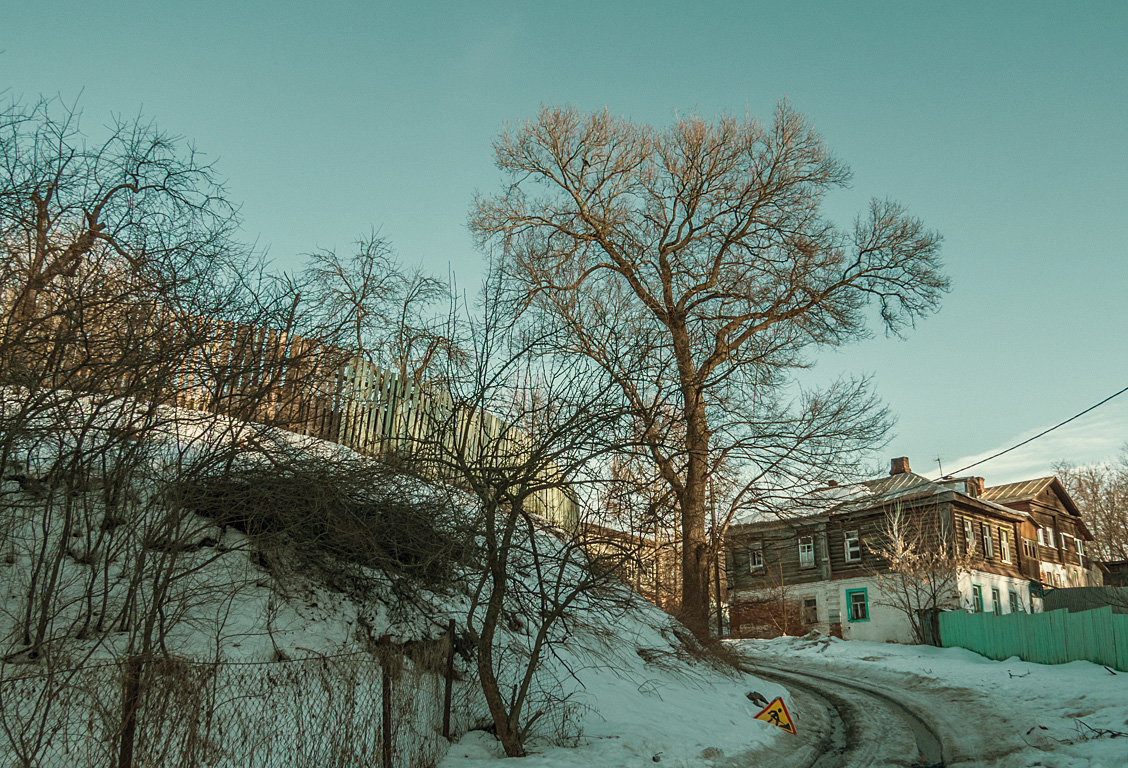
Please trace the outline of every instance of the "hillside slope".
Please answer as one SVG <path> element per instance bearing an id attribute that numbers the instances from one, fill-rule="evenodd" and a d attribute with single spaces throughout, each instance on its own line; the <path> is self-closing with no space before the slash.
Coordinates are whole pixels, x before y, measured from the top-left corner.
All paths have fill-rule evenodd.
<path id="1" fill-rule="evenodd" d="M 477 504 L 465 494 L 397 474 L 342 447 L 204 413 L 60 393 L 27 408 L 28 393 L 8 388 L 3 393 L 2 557 L 0 561 L 1 722 L 4 762 L 50 765 L 102 765 L 128 734 L 139 764 L 199 765 L 373 764 L 384 746 L 375 723 L 392 713 L 395 764 L 420 765 L 443 758 L 447 743 L 438 734 L 445 662 L 451 639 L 455 648 L 452 730 L 456 740 L 443 765 L 481 765 L 501 758 L 474 675 L 473 650 L 463 630 L 481 584 L 474 544 L 448 547 L 476 519 Z M 677 623 L 620 585 L 610 584 L 582 598 L 556 630 L 535 679 L 526 765 L 732 764 L 731 757 L 778 739 L 782 733 L 754 719 L 750 691 L 772 698 L 779 687 L 735 673 L 701 651 Z M 535 617 L 525 602 L 513 601 L 496 645 L 502 680 L 516 674 L 527 659 Z M 524 533 L 541 553 L 565 546 L 559 534 L 544 526 Z M 534 569 L 517 567 L 520 593 L 534 594 L 539 586 Z"/>

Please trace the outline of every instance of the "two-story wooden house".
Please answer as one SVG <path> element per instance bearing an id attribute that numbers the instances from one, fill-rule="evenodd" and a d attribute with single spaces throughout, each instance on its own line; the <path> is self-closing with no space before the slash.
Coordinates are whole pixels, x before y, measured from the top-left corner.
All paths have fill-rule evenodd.
<path id="1" fill-rule="evenodd" d="M 879 554 L 888 540 L 890 522 L 895 514 L 910 522 L 919 539 L 916 546 L 945 548 L 959 564 L 947 593 L 937 607 L 1003 613 L 1040 610 L 1040 597 L 1045 587 L 1098 585 L 1101 578 L 1085 559 L 1084 541 L 1091 538 L 1074 504 L 1059 481 L 1051 477 L 987 488 L 980 477 L 929 479 L 911 472 L 906 458 L 893 459 L 889 477 L 843 486 L 834 485 L 814 491 L 798 505 L 808 511 L 785 519 L 774 518 L 731 527 L 725 544 L 729 587 L 730 627 L 734 636 L 760 636 L 783 633 L 795 634 L 810 628 L 852 639 L 912 641 L 909 619 L 888 594 L 888 581 L 879 577 L 889 567 Z"/>

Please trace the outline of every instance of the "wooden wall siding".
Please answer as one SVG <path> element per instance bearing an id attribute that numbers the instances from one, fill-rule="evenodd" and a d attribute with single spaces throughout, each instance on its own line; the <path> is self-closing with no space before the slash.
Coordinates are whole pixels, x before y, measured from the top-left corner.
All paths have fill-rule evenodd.
<path id="1" fill-rule="evenodd" d="M 522 462 L 526 458 L 527 436 L 490 413 L 470 409 L 458 414 L 449 400 L 341 349 L 290 333 L 175 312 L 165 308 L 137 305 L 108 309 L 81 338 L 62 338 L 59 333 L 63 315 L 56 297 L 44 295 L 38 307 L 47 320 L 41 324 L 39 335 L 9 347 L 21 351 L 20 365 L 42 386 L 81 392 L 137 397 L 160 403 L 271 425 L 346 446 L 371 457 L 410 456 L 431 451 L 436 480 L 454 481 L 449 458 L 456 451 L 470 464 L 486 461 Z M 560 526 L 574 530 L 579 518 L 579 505 L 571 489 L 558 485 L 557 470 L 551 466 L 543 472 L 546 487 L 533 494 L 533 510 Z M 0 361 L 0 370 L 15 368 L 7 361 Z M 131 358 L 123 365 L 123 353 Z"/>
<path id="2" fill-rule="evenodd" d="M 783 527 L 758 532 L 753 536 L 736 536 L 727 550 L 744 553 L 758 545 L 762 547 L 764 567 L 751 572 L 740 554 L 726 561 L 731 568 L 729 582 L 734 589 L 759 589 L 819 581 L 825 577 L 826 551 L 821 545 L 825 540 L 826 532 L 825 521 L 815 524 L 808 524 L 799 528 Z M 800 567 L 798 544 L 799 538 L 811 535 L 815 549 L 815 567 Z"/>
<path id="3" fill-rule="evenodd" d="M 1021 551 L 1020 527 L 1015 522 L 992 517 L 967 507 L 957 506 L 955 510 L 955 532 L 957 544 L 961 553 L 967 554 L 967 544 L 963 520 L 971 520 L 973 524 L 975 543 L 972 552 L 972 565 L 976 570 L 1014 577 L 1036 577 L 1038 570 L 1037 562 L 1027 563 L 1024 569 L 1024 561 L 1028 560 Z M 1010 562 L 1003 562 L 1002 555 L 1000 529 L 1008 530 L 1010 539 Z M 987 525 L 992 544 L 993 556 L 988 558 L 984 551 L 983 525 Z"/>
<path id="4" fill-rule="evenodd" d="M 881 539 L 886 523 L 886 509 L 871 510 L 849 515 L 835 515 L 830 518 L 793 526 L 784 523 L 754 532 L 739 532 L 730 536 L 730 551 L 740 553 L 728 561 L 733 568 L 730 582 L 734 589 L 763 589 L 782 579 L 785 584 L 800 584 L 829 579 L 845 579 L 887 569 L 884 560 L 872 550 L 881 548 Z M 946 526 L 950 515 L 948 502 L 937 503 L 929 501 L 927 506 L 909 506 L 903 510 L 912 520 L 922 516 L 928 546 L 938 545 L 940 536 L 944 535 L 939 526 Z M 760 541 L 764 550 L 765 570 L 750 573 L 742 554 L 753 546 Z M 815 541 L 815 565 L 812 569 L 799 564 L 798 539 L 808 535 Z M 847 562 L 845 556 L 845 531 L 859 530 L 862 560 Z M 931 532 L 935 530 L 941 530 L 935 537 Z"/>

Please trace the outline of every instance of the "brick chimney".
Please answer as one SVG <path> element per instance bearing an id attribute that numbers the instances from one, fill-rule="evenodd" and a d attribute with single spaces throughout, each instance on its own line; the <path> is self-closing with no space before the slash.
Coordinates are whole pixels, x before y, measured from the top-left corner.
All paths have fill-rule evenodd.
<path id="1" fill-rule="evenodd" d="M 907 473 L 910 473 L 909 460 L 907 457 L 900 457 L 891 459 L 890 476 Z"/>
<path id="2" fill-rule="evenodd" d="M 969 495 L 978 498 L 983 494 L 985 486 L 985 481 L 983 477 L 970 477 L 966 482 L 966 487 Z"/>

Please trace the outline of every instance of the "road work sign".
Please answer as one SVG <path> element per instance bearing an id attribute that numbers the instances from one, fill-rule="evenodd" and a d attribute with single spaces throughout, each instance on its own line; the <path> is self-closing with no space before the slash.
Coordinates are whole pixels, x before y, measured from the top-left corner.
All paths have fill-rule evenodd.
<path id="1" fill-rule="evenodd" d="M 796 728 L 793 720 L 782 698 L 778 697 L 773 700 L 760 712 L 754 718 L 775 725 L 793 735 L 796 735 Z"/>

